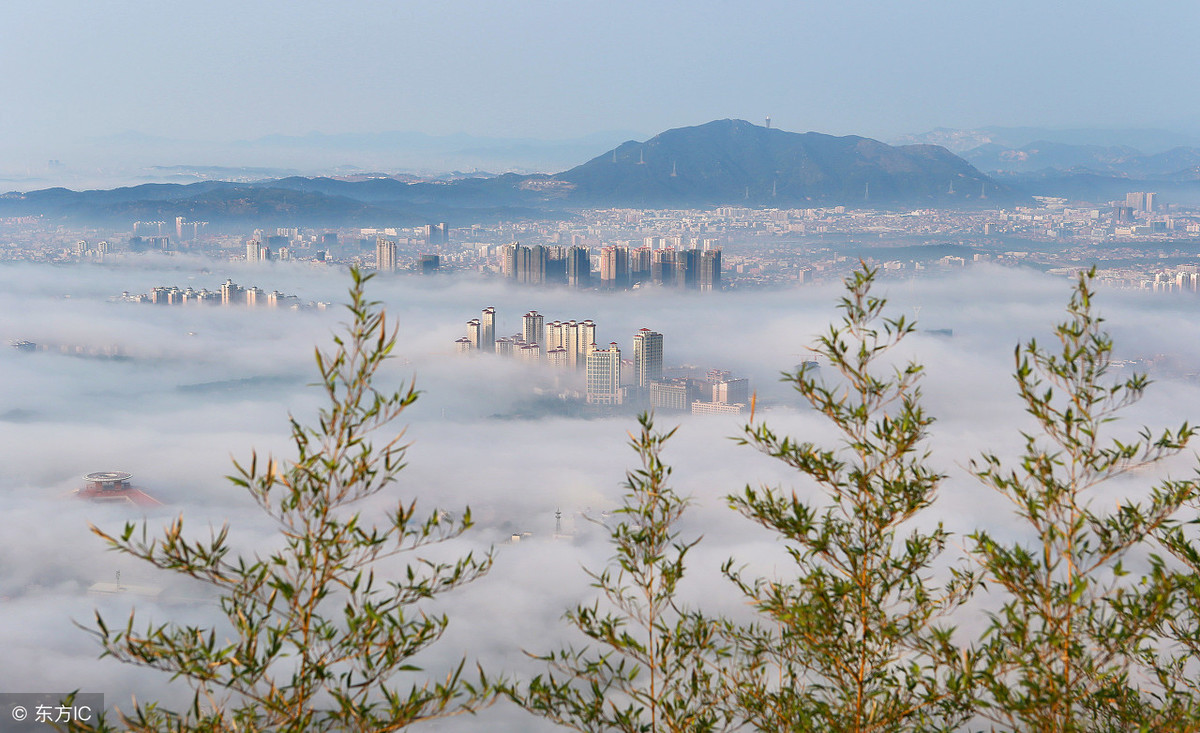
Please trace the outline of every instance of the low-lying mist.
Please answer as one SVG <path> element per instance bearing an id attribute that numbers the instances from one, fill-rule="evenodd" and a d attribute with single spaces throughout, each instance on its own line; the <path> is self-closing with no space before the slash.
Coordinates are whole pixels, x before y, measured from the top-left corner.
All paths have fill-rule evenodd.
<path id="1" fill-rule="evenodd" d="M 0 688 L 9 691 L 99 691 L 127 707 L 130 696 L 179 704 L 188 690 L 157 673 L 97 659 L 99 648 L 84 630 L 98 606 L 111 622 L 121 622 L 135 605 L 142 619 L 215 624 L 220 613 L 207 590 L 111 553 L 88 529 L 89 521 L 112 532 L 144 515 L 153 531 L 180 514 L 196 536 L 228 522 L 235 547 L 246 555 L 274 545 L 273 528 L 244 493 L 222 478 L 253 451 L 289 458 L 288 414 L 310 421 L 321 405 L 312 350 L 330 347 L 351 277 L 336 269 L 284 263 L 240 267 L 184 258 L 148 258 L 116 266 L 0 265 L 0 339 L 44 344 L 45 350 L 0 349 L 0 440 L 5 458 L 0 490 L 6 516 L 0 536 Z M 523 675 L 537 668 L 521 651 L 543 652 L 573 639 L 560 619 L 567 607 L 594 597 L 581 566 L 600 569 L 612 554 L 603 528 L 587 520 L 620 506 L 624 473 L 637 459 L 626 444 L 634 419 L 558 410 L 556 392 L 583 387 L 578 376 L 486 355 L 459 356 L 453 342 L 485 306 L 497 308 L 497 338 L 521 331 L 521 314 L 536 309 L 549 320 L 594 319 L 600 345 L 614 341 L 632 359 L 632 334 L 644 326 L 663 333 L 665 365 L 725 369 L 749 378 L 759 400 L 755 418 L 802 439 L 836 446 L 839 437 L 777 377 L 807 358 L 814 338 L 836 320 L 840 286 L 822 285 L 793 290 L 696 294 L 649 290 L 614 294 L 521 288 L 466 275 L 378 277 L 368 284 L 369 296 L 384 303 L 400 342 L 379 386 L 392 389 L 414 379 L 421 397 L 396 425 L 411 443 L 400 484 L 363 505 L 364 515 L 379 516 L 389 504 L 416 496 L 424 510 L 471 508 L 477 524 L 459 546 L 481 551 L 497 547 L 492 574 L 432 605 L 452 616 L 449 634 L 420 660 L 436 675 L 463 656 Z M 1019 531 L 1007 506 L 970 477 L 966 462 L 986 449 L 1011 457 L 1032 423 L 1017 401 L 1012 375 L 1014 346 L 1031 336 L 1048 345 L 1070 294 L 1070 280 L 982 265 L 942 278 L 881 281 L 876 292 L 890 299 L 889 314 L 919 318 L 919 331 L 903 342 L 898 355 L 925 364 L 924 405 L 938 419 L 928 440 L 932 464 L 949 475 L 923 523 L 941 521 L 960 537 L 985 524 L 1001 536 Z M 749 484 L 780 485 L 811 496 L 814 486 L 734 440 L 748 416 L 701 416 L 658 414 L 659 427 L 680 426 L 665 452 L 677 491 L 694 499 L 680 529 L 684 537 L 704 536 L 690 559 L 683 597 L 716 613 L 745 614 L 745 604 L 718 569 L 729 557 L 764 574 L 788 574 L 788 561 L 777 539 L 727 509 L 725 497 Z M 1193 298 L 1101 290 L 1098 300 L 1123 360 L 1169 355 L 1144 399 L 1112 427 L 1116 434 L 1180 423 L 1200 415 L 1200 388 L 1185 376 L 1200 360 L 1200 302 Z M 323 310 L 151 305 L 109 301 L 109 297 L 163 285 L 214 289 L 227 279 L 332 305 Z M 86 472 L 125 470 L 163 506 L 146 508 L 91 504 L 71 497 Z M 429 725 L 429 730 L 543 730 L 539 722 L 503 704 L 493 712 Z M 1151 486 L 1150 476 L 1139 474 L 1108 489 L 1104 498 L 1135 495 Z M 115 581 L 139 591 L 106 597 L 88 594 L 93 584 Z M 1190 459 L 1168 465 L 1179 476 L 1192 474 Z M 558 509 L 564 538 L 554 539 Z"/>

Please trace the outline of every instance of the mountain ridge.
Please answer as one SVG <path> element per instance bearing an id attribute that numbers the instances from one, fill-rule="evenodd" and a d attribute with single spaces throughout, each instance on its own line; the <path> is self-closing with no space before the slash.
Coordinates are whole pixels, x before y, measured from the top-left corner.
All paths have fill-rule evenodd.
<path id="1" fill-rule="evenodd" d="M 253 182 L 208 181 L 191 184 L 149 184 L 115 189 L 75 192 L 64 189 L 45 189 L 0 197 L 0 215 L 48 214 L 70 218 L 119 219 L 132 215 L 167 216 L 172 206 L 187 201 L 185 214 L 195 218 L 243 223 L 281 221 L 281 216 L 309 222 L 376 222 L 388 219 L 406 220 L 438 210 L 469 216 L 471 210 L 512 208 L 526 210 L 566 209 L 616 205 L 652 208 L 733 205 L 772 206 L 857 205 L 977 206 L 983 193 L 991 202 L 1016 199 L 1013 191 L 942 147 L 922 144 L 895 147 L 867 137 L 791 132 L 728 119 L 664 131 L 645 141 L 630 140 L 590 160 L 556 174 L 506 174 L 494 177 L 412 182 L 384 178 L 350 181 L 333 178 L 296 176 Z"/>
<path id="2" fill-rule="evenodd" d="M 549 177 L 572 184 L 574 197 L 651 204 L 687 203 L 726 204 L 749 201 L 755 204 L 817 202 L 839 199 L 841 204 L 921 202 L 962 203 L 988 186 L 994 193 L 1007 193 L 1006 189 L 942 147 L 928 145 L 894 146 L 861 136 L 834 136 L 815 132 L 797 133 L 755 125 L 742 120 L 724 119 L 697 126 L 671 129 L 642 142 L 629 141 L 570 170 Z"/>

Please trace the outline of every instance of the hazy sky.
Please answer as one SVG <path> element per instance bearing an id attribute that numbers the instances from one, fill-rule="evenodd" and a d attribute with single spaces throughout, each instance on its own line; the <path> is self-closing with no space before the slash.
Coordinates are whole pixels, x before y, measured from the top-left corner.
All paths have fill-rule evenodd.
<path id="1" fill-rule="evenodd" d="M 617 0 L 448 0 L 444 2 L 230 2 L 49 1 L 0 3 L 0 139 L 32 145 L 130 130 L 171 137 L 228 140 L 266 135 L 413 130 L 434 133 L 567 138 L 610 129 L 645 133 L 727 117 L 774 121 L 781 128 L 884 137 L 942 126 L 1021 125 L 1074 126 L 1191 126 L 1200 119 L 1200 104 L 1189 91 L 1200 52 L 1192 37 L 1200 19 L 1200 4 L 1186 0 L 1131 2 L 1088 0 L 981 2 L 971 0 L 807 2 L 803 0 L 654 2 Z"/>

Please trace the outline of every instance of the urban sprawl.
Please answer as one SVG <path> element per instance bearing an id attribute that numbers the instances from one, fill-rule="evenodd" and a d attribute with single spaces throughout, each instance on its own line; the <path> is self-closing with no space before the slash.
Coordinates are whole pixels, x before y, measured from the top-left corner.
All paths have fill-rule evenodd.
<path id="1" fill-rule="evenodd" d="M 1040 196 L 1034 205 L 992 210 L 883 210 L 836 207 L 793 209 L 716 208 L 708 210 L 599 209 L 578 212 L 568 220 L 503 221 L 454 227 L 442 222 L 413 227 L 337 228 L 278 227 L 244 232 L 186 220 L 133 222 L 125 232 L 93 227 L 71 227 L 39 217 L 0 219 L 0 260 L 37 262 L 110 261 L 150 253 L 189 253 L 242 262 L 297 261 L 419 273 L 474 272 L 527 284 L 616 290 L 654 286 L 706 290 L 784 287 L 839 278 L 863 259 L 889 275 L 914 276 L 922 271 L 961 267 L 980 261 L 1066 272 L 1097 262 L 1102 284 L 1159 291 L 1196 291 L 1200 274 L 1200 209 L 1161 201 L 1154 192 L 1131 192 L 1122 200 L 1091 204 Z"/>

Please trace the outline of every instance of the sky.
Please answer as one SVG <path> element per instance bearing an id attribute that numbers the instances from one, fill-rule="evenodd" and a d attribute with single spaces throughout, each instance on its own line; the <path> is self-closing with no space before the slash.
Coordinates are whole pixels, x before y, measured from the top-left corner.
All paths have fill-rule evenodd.
<path id="1" fill-rule="evenodd" d="M 782 129 L 885 137 L 946 127 L 995 125 L 1199 127 L 1200 103 L 1189 93 L 1200 50 L 1191 37 L 1200 20 L 1200 5 L 1184 0 L 1133 3 L 1092 0 L 986 2 L 969 0 L 811 2 L 804 0 L 571 1 L 319 2 L 315 0 L 93 3 L 49 0 L 0 3 L 0 141 L 0 150 L 54 150 L 56 145 L 132 131 L 173 139 L 230 141 L 279 134 L 415 131 L 436 134 L 569 139 L 603 131 L 628 131 L 647 137 L 662 130 L 730 117 L 762 122 L 768 115 Z"/>
<path id="2" fill-rule="evenodd" d="M 234 551 L 250 554 L 272 544 L 274 528 L 224 476 L 253 450 L 288 457 L 287 415 L 309 421 L 321 403 L 313 381 L 312 346 L 327 346 L 345 312 L 164 307 L 108 302 L 109 296 L 163 284 L 213 288 L 226 278 L 336 304 L 343 299 L 349 278 L 301 263 L 245 264 L 147 256 L 105 266 L 0 265 L 0 340 L 24 338 L 49 345 L 123 346 L 127 362 L 0 348 L 0 379 L 8 394 L 0 418 L 0 445 L 6 446 L 0 496 L 6 519 L 0 538 L 0 690 L 81 689 L 106 693 L 108 704 L 127 704 L 130 695 L 177 705 L 185 693 L 159 673 L 99 659 L 95 641 L 84 630 L 96 609 L 113 625 L 135 608 L 140 618 L 213 624 L 217 608 L 207 590 L 114 554 L 86 528 L 89 522 L 111 531 L 144 518 L 152 532 L 181 513 L 192 538 L 228 521 Z M 398 277 L 371 281 L 367 294 L 383 302 L 399 330 L 400 346 L 377 384 L 384 388 L 415 379 L 422 396 L 396 423 L 411 443 L 398 484 L 361 507 L 367 521 L 378 520 L 390 502 L 417 500 L 420 510 L 472 508 L 477 525 L 454 550 L 497 551 L 493 572 L 429 608 L 450 614 L 451 630 L 419 663 L 442 671 L 464 656 L 525 678 L 541 670 L 523 655 L 578 641 L 561 620 L 566 608 L 595 598 L 583 568 L 601 569 L 613 553 L 602 532 L 582 518 L 618 507 L 624 473 L 635 461 L 625 433 L 637 427 L 631 417 L 512 419 L 541 390 L 560 387 L 546 370 L 492 357 L 459 358 L 451 344 L 485 305 L 498 308 L 498 336 L 518 330 L 521 313 L 535 308 L 551 319 L 594 318 L 598 339 L 631 351 L 632 334 L 643 325 L 664 333 L 664 362 L 727 368 L 749 377 L 761 400 L 758 416 L 778 432 L 836 445 L 828 426 L 775 378 L 806 355 L 815 335 L 837 316 L 835 284 L 775 292 L 727 292 L 686 299 L 676 293 L 638 291 L 616 298 L 599 293 L 530 289 L 462 278 Z M 965 534 L 984 525 L 1003 538 L 1022 536 L 1009 506 L 970 477 L 966 462 L 985 448 L 1011 459 L 1031 425 L 1015 396 L 1011 350 L 1022 338 L 1046 339 L 1066 304 L 1071 284 L 1062 277 L 981 265 L 954 276 L 884 283 L 874 293 L 890 298 L 889 314 L 917 315 L 927 329 L 952 329 L 953 337 L 917 332 L 896 354 L 926 364 L 923 405 L 936 420 L 927 442 L 931 464 L 948 475 L 923 523 L 943 522 L 955 536 L 946 556 L 960 557 Z M 730 557 L 762 576 L 789 572 L 777 539 L 726 508 L 726 497 L 748 484 L 774 486 L 819 501 L 815 487 L 779 463 L 735 443 L 743 417 L 659 415 L 660 428 L 680 427 L 663 452 L 676 490 L 694 501 L 679 526 L 685 538 L 704 537 L 691 555 L 681 598 L 714 613 L 745 614 L 747 607 L 718 569 Z M 1191 364 L 1200 359 L 1200 329 L 1190 299 L 1103 290 L 1096 298 L 1123 359 L 1170 353 Z M 1112 430 L 1127 437 L 1141 424 L 1167 428 L 1200 413 L 1200 386 L 1162 376 Z M 71 499 L 83 473 L 125 469 L 165 506 L 144 511 Z M 477 718 L 460 718 L 424 729 L 458 733 L 550 730 L 506 704 Z M 1141 472 L 1098 493 L 1096 507 L 1144 495 L 1155 472 Z M 122 584 L 161 588 L 161 600 L 90 595 L 91 584 L 114 581 L 119 571 Z M 977 631 L 985 618 L 974 605 L 958 619 L 965 632 Z M 1194 475 L 1194 455 L 1167 466 L 1176 478 Z M 557 508 L 571 539 L 551 540 Z M 517 545 L 505 543 L 514 531 L 532 535 Z"/>

